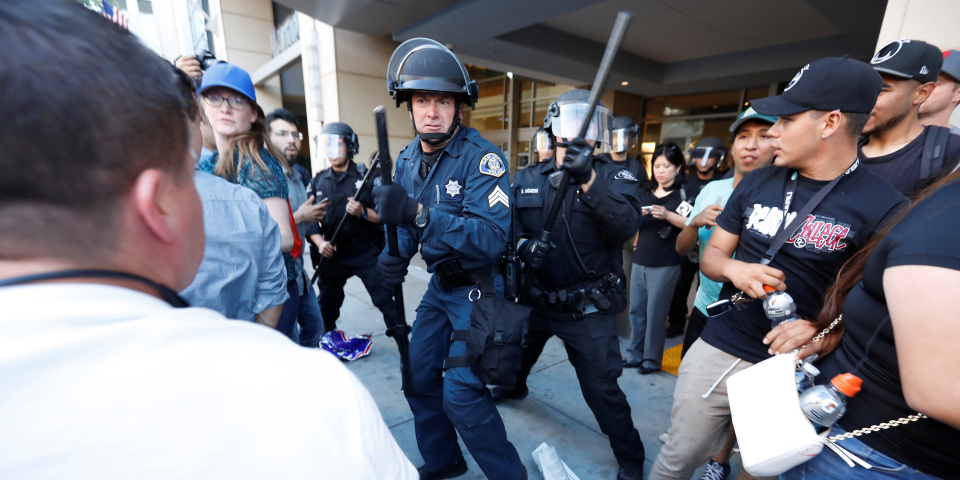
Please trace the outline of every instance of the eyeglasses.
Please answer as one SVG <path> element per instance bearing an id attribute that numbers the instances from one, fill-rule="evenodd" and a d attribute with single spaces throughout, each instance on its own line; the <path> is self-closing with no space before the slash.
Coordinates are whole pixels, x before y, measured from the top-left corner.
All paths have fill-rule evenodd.
<path id="1" fill-rule="evenodd" d="M 271 135 L 281 138 L 285 138 L 289 136 L 290 138 L 295 139 L 303 140 L 303 134 L 300 132 L 286 131 L 280 130 L 275 132 Z"/>
<path id="2" fill-rule="evenodd" d="M 230 106 L 235 109 L 240 109 L 249 104 L 249 100 L 244 97 L 236 96 L 231 96 L 227 97 L 216 94 L 212 94 L 203 96 L 205 102 L 210 106 L 217 107 L 223 104 L 224 100 L 227 100 Z"/>

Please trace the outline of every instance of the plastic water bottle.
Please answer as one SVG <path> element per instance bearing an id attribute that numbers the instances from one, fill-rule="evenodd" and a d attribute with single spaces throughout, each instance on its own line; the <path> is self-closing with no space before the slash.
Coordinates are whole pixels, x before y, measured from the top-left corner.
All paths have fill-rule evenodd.
<path id="1" fill-rule="evenodd" d="M 812 422 L 820 426 L 829 427 L 835 424 L 845 413 L 847 400 L 857 394 L 861 389 L 862 383 L 861 379 L 849 373 L 845 373 L 835 376 L 828 385 L 822 385 L 811 387 L 802 392 L 799 397 L 801 409 Z"/>
<path id="2" fill-rule="evenodd" d="M 796 304 L 791 296 L 785 292 L 780 292 L 768 285 L 763 285 L 764 291 L 768 294 L 763 303 L 764 312 L 771 321 L 771 328 L 775 328 L 779 324 L 801 319 L 797 312 Z"/>
<path id="3" fill-rule="evenodd" d="M 809 364 L 809 359 L 802 364 L 801 367 L 796 373 L 797 381 L 797 388 L 800 393 L 814 386 L 814 378 L 820 374 L 820 370 L 810 363 Z"/>

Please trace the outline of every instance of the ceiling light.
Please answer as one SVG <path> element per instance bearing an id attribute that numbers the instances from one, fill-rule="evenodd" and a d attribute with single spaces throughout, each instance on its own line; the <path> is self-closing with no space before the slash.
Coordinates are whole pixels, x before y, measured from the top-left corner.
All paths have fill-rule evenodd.
<path id="1" fill-rule="evenodd" d="M 507 77 L 511 79 L 513 79 L 513 72 L 507 72 Z"/>
<path id="2" fill-rule="evenodd" d="M 628 81 L 624 81 L 622 82 L 621 83 L 622 86 L 626 86 L 630 83 Z"/>

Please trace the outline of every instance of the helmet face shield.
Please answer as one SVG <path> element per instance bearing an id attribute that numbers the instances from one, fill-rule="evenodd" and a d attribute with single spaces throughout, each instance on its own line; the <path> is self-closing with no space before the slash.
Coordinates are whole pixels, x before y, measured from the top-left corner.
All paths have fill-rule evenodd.
<path id="1" fill-rule="evenodd" d="M 347 156 L 347 142 L 343 136 L 338 134 L 321 134 L 319 138 L 320 155 L 330 160 L 339 159 L 345 159 Z"/>
<path id="2" fill-rule="evenodd" d="M 715 151 L 713 147 L 697 147 L 692 150 L 690 154 L 690 163 L 702 167 L 706 167 L 712 154 L 719 162 L 721 151 Z"/>
<path id="3" fill-rule="evenodd" d="M 586 120 L 589 104 L 582 102 L 557 102 L 559 115 L 551 123 L 551 128 L 555 137 L 574 138 L 578 136 L 581 127 Z M 593 140 L 610 145 L 610 127 L 614 118 L 609 110 L 601 106 L 597 106 L 584 137 L 585 140 Z"/>
<path id="4" fill-rule="evenodd" d="M 633 148 L 637 141 L 637 133 L 630 128 L 621 129 L 613 130 L 611 134 L 610 150 L 614 152 L 625 152 Z"/>
<path id="5" fill-rule="evenodd" d="M 547 151 L 551 150 L 555 148 L 554 144 L 550 136 L 546 131 L 540 130 L 535 134 L 534 138 L 535 150 L 540 151 Z"/>

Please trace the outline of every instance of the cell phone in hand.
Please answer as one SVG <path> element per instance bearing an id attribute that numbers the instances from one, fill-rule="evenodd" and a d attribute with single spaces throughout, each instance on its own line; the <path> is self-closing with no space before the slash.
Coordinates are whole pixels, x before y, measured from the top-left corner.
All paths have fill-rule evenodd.
<path id="1" fill-rule="evenodd" d="M 649 214 L 652 209 L 652 206 L 642 206 L 642 211 Z"/>
<path id="2" fill-rule="evenodd" d="M 323 204 L 331 202 L 329 201 L 331 200 L 327 197 L 324 198 L 318 202 L 315 203 L 317 204 Z"/>

